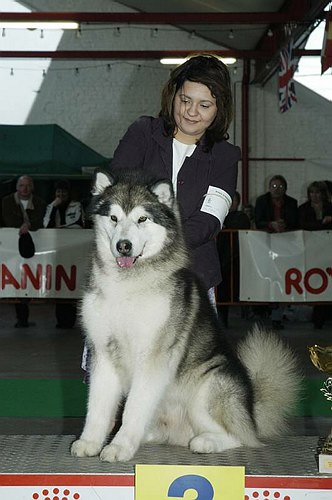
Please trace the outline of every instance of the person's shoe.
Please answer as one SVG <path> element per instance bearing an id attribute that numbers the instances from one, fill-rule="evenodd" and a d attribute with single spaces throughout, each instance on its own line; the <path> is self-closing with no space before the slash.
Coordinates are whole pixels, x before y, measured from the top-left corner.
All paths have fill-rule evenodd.
<path id="1" fill-rule="evenodd" d="M 15 328 L 27 328 L 33 326 L 35 326 L 35 324 L 34 322 L 30 322 L 18 320 L 15 324 Z"/>
<path id="2" fill-rule="evenodd" d="M 285 328 L 281 321 L 272 321 L 272 325 L 273 329 L 278 330 L 283 330 Z"/>
<path id="3" fill-rule="evenodd" d="M 16 322 L 14 326 L 16 328 L 27 328 L 29 327 L 29 323 L 26 321 L 20 321 L 20 320 Z"/>

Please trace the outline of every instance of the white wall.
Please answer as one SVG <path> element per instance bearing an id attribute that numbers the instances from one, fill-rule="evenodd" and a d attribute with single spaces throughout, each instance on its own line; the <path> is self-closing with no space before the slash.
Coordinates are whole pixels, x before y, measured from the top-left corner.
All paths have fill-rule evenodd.
<path id="1" fill-rule="evenodd" d="M 298 199 L 300 203 L 306 200 L 306 186 L 314 180 L 332 179 L 332 103 L 321 97 L 295 81 L 296 92 L 298 101 L 287 113 L 280 113 L 278 109 L 278 102 L 277 75 L 262 88 L 251 86 L 250 93 L 250 157 L 275 159 L 292 158 L 294 161 L 264 161 L 250 162 L 249 183 L 250 201 L 253 202 L 256 196 L 266 191 L 269 178 L 275 174 L 284 175 L 288 182 L 288 194 Z M 304 161 L 295 161 L 297 159 L 304 159 Z"/>
<path id="2" fill-rule="evenodd" d="M 131 122 L 140 115 L 146 114 L 157 115 L 160 107 L 160 95 L 163 84 L 167 81 L 170 69 L 153 60 L 126 60 L 53 60 L 51 64 L 27 121 L 28 124 L 43 123 L 56 123 L 105 156 L 111 157 L 119 140 Z M 83 24 L 81 37 L 77 38 L 75 32 L 65 32 L 57 50 L 166 50 L 187 49 L 191 51 L 217 49 L 221 47 L 202 40 L 172 26 L 158 25 L 158 37 L 152 37 L 152 27 L 148 25 L 134 26 L 119 25 L 120 37 L 117 32 L 117 26 L 104 25 L 93 29 L 86 28 Z M 42 10 L 56 11 L 67 10 L 81 11 L 88 10 L 92 11 L 127 12 L 133 11 L 115 2 L 105 0 L 92 2 L 80 0 L 58 2 L 36 0 L 28 2 L 30 6 L 42 5 Z"/>
<path id="3" fill-rule="evenodd" d="M 170 71 L 154 60 L 136 60 L 98 61 L 94 60 L 60 61 L 54 60 L 51 65 L 27 121 L 31 124 L 46 123 L 56 123 L 105 156 L 111 157 L 124 131 L 135 118 L 143 114 L 158 114 L 160 91 Z M 269 178 L 278 173 L 285 176 L 289 185 L 288 193 L 303 203 L 308 182 L 318 179 L 332 179 L 332 104 L 296 82 L 298 102 L 288 112 L 281 114 L 278 109 L 277 80 L 276 74 L 264 87 L 250 86 L 249 126 L 250 136 L 250 157 L 274 159 L 291 158 L 304 158 L 304 161 L 251 161 L 249 165 L 249 201 L 253 203 L 258 195 L 266 191 Z M 219 47 L 198 38 L 192 38 L 186 33 L 169 26 L 158 26 L 158 38 L 151 37 L 151 27 L 146 26 L 120 26 L 121 36 L 115 36 L 115 29 L 93 30 L 83 30 L 79 39 L 72 32 L 64 34 L 58 49 L 90 49 L 129 50 L 174 49 L 207 50 Z M 42 5 L 43 11 L 117 11 L 126 12 L 131 11 L 116 2 L 105 0 L 56 0 L 32 0 L 25 3 L 35 7 Z M 230 129 L 231 140 L 241 146 L 241 64 L 239 62 L 237 74 L 233 75 L 236 106 L 235 120 Z M 241 174 L 239 180 L 239 190 L 241 190 Z"/>

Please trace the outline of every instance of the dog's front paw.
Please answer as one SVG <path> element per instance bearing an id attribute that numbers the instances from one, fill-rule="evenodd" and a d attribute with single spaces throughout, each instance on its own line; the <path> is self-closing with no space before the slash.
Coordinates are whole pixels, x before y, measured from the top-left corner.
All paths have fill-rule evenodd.
<path id="1" fill-rule="evenodd" d="M 225 450 L 235 448 L 242 446 L 241 442 L 235 437 L 229 434 L 223 433 L 211 433 L 207 432 L 196 436 L 191 440 L 189 446 L 191 451 L 197 453 L 219 453 Z"/>
<path id="2" fill-rule="evenodd" d="M 198 436 L 194 438 L 193 438 L 190 443 L 190 450 L 195 453 L 214 453 L 219 451 L 219 447 L 218 447 L 217 443 L 213 442 L 215 441 L 209 437 L 208 438 L 204 436 Z"/>
<path id="3" fill-rule="evenodd" d="M 73 456 L 80 457 L 88 457 L 95 456 L 99 454 L 102 447 L 99 443 L 93 441 L 89 441 L 82 439 L 78 439 L 72 444 L 71 449 L 71 453 Z"/>
<path id="4" fill-rule="evenodd" d="M 119 444 L 112 443 L 106 446 L 105 446 L 100 455 L 100 459 L 103 461 L 113 462 L 122 461 L 128 461 L 133 458 L 136 450 L 130 447 Z"/>

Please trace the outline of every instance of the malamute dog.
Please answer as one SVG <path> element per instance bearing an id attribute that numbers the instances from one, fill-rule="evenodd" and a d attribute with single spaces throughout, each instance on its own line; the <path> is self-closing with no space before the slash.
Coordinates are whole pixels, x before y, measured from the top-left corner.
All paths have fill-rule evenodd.
<path id="1" fill-rule="evenodd" d="M 262 439 L 283 433 L 286 417 L 295 402 L 299 380 L 293 355 L 274 334 L 256 327 L 235 350 L 227 344 L 219 327 L 216 314 L 198 280 L 190 269 L 190 261 L 184 241 L 180 217 L 170 181 L 148 181 L 142 178 L 142 172 L 118 172 L 111 174 L 98 170 L 95 175 L 92 206 L 95 234 L 95 243 L 88 284 L 82 301 L 81 316 L 92 358 L 86 421 L 81 437 L 72 444 L 71 453 L 78 457 L 99 455 L 105 461 L 127 461 L 132 459 L 142 442 L 165 443 L 187 446 L 195 453 L 213 453 L 240 446 L 260 446 Z M 107 441 L 114 425 L 118 408 L 125 397 L 122 424 L 109 445 Z"/>

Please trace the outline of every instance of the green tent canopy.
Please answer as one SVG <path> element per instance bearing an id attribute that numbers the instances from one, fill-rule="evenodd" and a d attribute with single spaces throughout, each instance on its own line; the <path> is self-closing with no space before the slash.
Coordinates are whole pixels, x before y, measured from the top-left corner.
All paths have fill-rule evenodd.
<path id="1" fill-rule="evenodd" d="M 48 124 L 44 125 L 0 125 L 0 173 L 2 177 L 22 174 L 55 177 L 59 175 L 72 176 L 83 175 L 82 167 L 106 167 L 109 163 L 109 159 L 96 152 L 59 126 L 55 124 Z"/>

